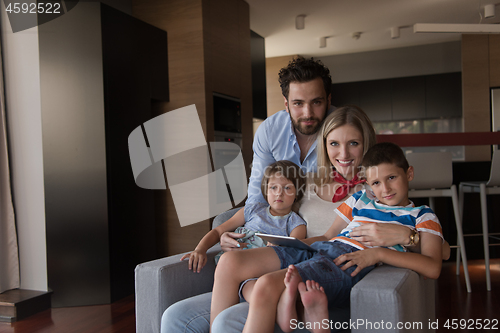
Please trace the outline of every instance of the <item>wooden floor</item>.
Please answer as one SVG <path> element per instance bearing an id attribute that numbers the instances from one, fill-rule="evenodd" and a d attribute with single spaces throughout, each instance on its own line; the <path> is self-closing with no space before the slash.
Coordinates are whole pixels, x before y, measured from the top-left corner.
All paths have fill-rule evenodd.
<path id="1" fill-rule="evenodd" d="M 484 324 L 485 319 L 500 321 L 500 259 L 493 259 L 491 265 L 492 287 L 491 293 L 486 291 L 484 268 L 484 262 L 479 260 L 469 261 L 469 267 L 472 284 L 472 294 L 466 292 L 463 274 L 458 278 L 455 274 L 455 265 L 450 262 L 444 264 L 441 276 L 438 281 L 436 312 L 439 328 L 436 332 L 449 332 L 472 331 L 466 329 L 460 330 L 460 319 L 468 320 L 466 324 L 476 323 L 480 318 Z M 105 305 L 69 308 L 56 308 L 45 311 L 18 322 L 12 323 L 0 323 L 0 333 L 115 333 L 135 333 L 134 298 L 131 296 L 110 305 Z M 448 320 L 451 326 L 453 319 L 457 319 L 458 329 L 453 330 L 443 327 Z M 500 332 L 500 323 L 496 327 Z M 482 332 L 476 328 L 475 332 Z"/>
<path id="2" fill-rule="evenodd" d="M 110 305 L 103 305 L 80 307 L 58 308 L 53 308 L 39 313 L 18 322 L 10 323 L 6 323 L 0 322 L 0 332 L 5 333 L 91 333 L 106 333 L 117 332 L 130 333 L 135 332 L 135 319 L 134 298 L 131 296 Z"/>

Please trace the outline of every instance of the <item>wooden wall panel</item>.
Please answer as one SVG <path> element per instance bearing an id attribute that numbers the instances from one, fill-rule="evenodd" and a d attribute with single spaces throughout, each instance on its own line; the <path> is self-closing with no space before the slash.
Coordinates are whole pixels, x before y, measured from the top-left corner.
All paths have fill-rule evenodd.
<path id="1" fill-rule="evenodd" d="M 168 32 L 170 91 L 170 103 L 155 103 L 154 108 L 157 115 L 195 103 L 208 142 L 214 140 L 213 91 L 240 98 L 242 110 L 243 157 L 247 168 L 248 176 L 252 155 L 252 102 L 249 7 L 247 3 L 241 0 L 133 0 L 133 15 Z M 169 191 L 157 191 L 156 202 L 158 217 L 157 223 L 158 233 L 157 241 L 161 246 L 159 251 L 162 256 L 193 250 L 199 241 L 210 228 L 211 224 L 209 220 L 185 227 L 180 227 L 171 196 Z"/>
<path id="2" fill-rule="evenodd" d="M 170 89 L 171 93 L 170 102 L 165 104 L 165 112 L 191 104 L 196 103 L 200 116 L 205 117 L 204 92 L 204 71 L 203 52 L 202 5 L 201 0 L 139 0 L 133 2 L 133 15 L 138 18 L 168 32 Z"/>
<path id="3" fill-rule="evenodd" d="M 267 118 L 267 107 L 266 74 L 265 42 L 265 39 L 261 36 L 253 31 L 251 31 L 251 36 L 250 40 L 251 60 L 252 89 L 253 113 L 254 123 L 259 120 L 263 120 Z"/>
<path id="4" fill-rule="evenodd" d="M 142 20 L 168 32 L 168 56 L 170 83 L 170 102 L 159 102 L 154 104 L 154 116 L 189 105 L 195 104 L 205 133 L 207 133 L 205 90 L 205 72 L 203 35 L 202 0 L 133 0 L 133 15 Z M 161 257 L 194 249 L 198 242 L 210 228 L 209 220 L 185 227 L 180 226 L 171 195 L 169 190 L 165 191 L 155 191 L 155 201 L 157 220 L 157 236 L 158 252 Z"/>
<path id="5" fill-rule="evenodd" d="M 238 5 L 238 1 L 222 0 L 206 0 L 207 8 L 207 22 L 209 23 L 207 27 L 207 43 L 206 48 L 207 58 L 207 77 L 208 83 L 207 88 L 210 87 L 210 90 L 240 98 L 241 92 L 241 86 L 239 78 L 239 65 L 241 61 L 241 55 L 239 51 L 239 28 Z"/>
<path id="6" fill-rule="evenodd" d="M 242 129 L 243 139 L 242 144 L 243 156 L 245 163 L 247 175 L 248 179 L 250 176 L 250 165 L 252 161 L 253 153 L 252 147 L 253 143 L 253 106 L 252 83 L 251 47 L 250 18 L 249 4 L 244 1 L 238 1 L 238 19 L 239 23 L 238 30 L 238 39 L 240 58 L 241 60 L 239 64 L 238 71 L 240 76 L 239 80 L 241 88 L 242 114 Z"/>
<path id="7" fill-rule="evenodd" d="M 268 117 L 279 111 L 284 109 L 284 101 L 280 86 L 278 80 L 278 74 L 281 68 L 285 67 L 296 55 L 291 55 L 280 57 L 266 58 L 266 74 L 267 96 L 267 115 Z"/>
<path id="8" fill-rule="evenodd" d="M 490 87 L 500 87 L 500 35 L 494 34 L 489 35 L 489 58 L 490 80 Z"/>
<path id="9" fill-rule="evenodd" d="M 489 42 L 488 35 L 462 35 L 462 75 L 463 109 L 463 132 L 481 132 L 490 131 L 489 73 Z M 481 146 L 479 147 L 465 147 L 465 161 L 485 161 L 490 160 L 490 146 Z"/>
<path id="10" fill-rule="evenodd" d="M 252 158 L 252 144 L 253 140 L 252 117 L 253 111 L 252 102 L 251 68 L 249 6 L 245 1 L 223 0 L 206 0 L 204 4 L 206 19 L 203 21 L 208 23 L 205 30 L 206 74 L 207 120 L 208 128 L 212 127 L 209 133 L 213 133 L 213 111 L 213 106 L 211 102 L 213 92 L 221 93 L 241 99 L 243 145 L 242 150 L 248 176 L 250 172 L 250 165 Z"/>

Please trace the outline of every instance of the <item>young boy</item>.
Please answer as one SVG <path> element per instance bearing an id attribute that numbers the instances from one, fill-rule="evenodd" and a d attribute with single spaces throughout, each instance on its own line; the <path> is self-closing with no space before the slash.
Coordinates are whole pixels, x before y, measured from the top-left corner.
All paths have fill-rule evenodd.
<path id="1" fill-rule="evenodd" d="M 340 268 L 344 271 L 353 267 L 357 267 L 350 275 L 354 276 L 366 266 L 379 262 L 412 269 L 430 278 L 438 278 L 441 268 L 441 242 L 442 234 L 440 225 L 436 216 L 427 206 L 415 207 L 408 197 L 408 184 L 413 178 L 413 168 L 409 166 L 403 152 L 397 145 L 390 143 L 381 143 L 372 147 L 365 156 L 362 163 L 364 169 L 367 182 L 376 198 L 371 198 L 369 193 L 364 190 L 355 194 L 339 207 L 337 213 L 349 224 L 336 239 L 341 242 L 350 243 L 355 247 L 365 250 L 343 254 L 333 260 L 336 265 L 344 265 Z M 414 236 L 419 235 L 421 239 L 421 254 L 411 253 L 400 253 L 406 250 L 397 246 L 390 249 L 386 248 L 366 248 L 349 238 L 349 231 L 363 223 L 400 223 L 418 231 Z M 296 295 L 298 289 L 304 308 L 304 318 L 305 322 L 319 323 L 312 332 L 330 332 L 326 328 L 319 325 L 323 319 L 328 319 L 328 310 L 323 307 L 327 297 L 317 282 L 311 281 L 301 282 L 301 278 L 295 267 L 291 265 L 288 270 L 284 282 L 287 288 L 283 294 Z M 294 297 L 282 297 L 277 309 L 283 311 L 277 315 L 282 323 L 294 319 L 297 323 Z M 446 249 L 442 255 L 446 256 Z"/>
<path id="2" fill-rule="evenodd" d="M 362 165 L 365 169 L 367 183 L 373 191 L 375 198 L 366 189 L 356 193 L 342 204 L 337 210 L 338 217 L 324 236 L 305 240 L 318 252 L 311 252 L 293 248 L 279 247 L 274 248 L 280 263 L 282 270 L 266 274 L 259 278 L 252 291 L 249 312 L 243 332 L 272 332 L 275 320 L 284 332 L 292 331 L 291 323 L 297 320 L 297 290 L 299 290 L 304 306 L 304 321 L 311 323 L 328 315 L 323 303 L 314 302 L 318 294 L 323 292 L 323 288 L 330 306 L 344 306 L 348 304 L 351 288 L 379 262 L 411 269 L 429 278 L 438 278 L 441 268 L 443 239 L 439 221 L 433 212 L 426 206 L 416 207 L 408 200 L 408 184 L 413 178 L 413 168 L 409 166 L 401 149 L 396 145 L 389 143 L 382 143 L 371 147 L 363 159 Z M 390 248 L 368 247 L 349 237 L 351 230 L 363 223 L 395 223 L 404 225 L 414 230 L 413 242 L 417 244 L 420 237 L 421 254 L 406 252 L 405 246 L 394 246 Z M 254 255 L 254 270 L 256 275 L 269 268 L 273 260 Z M 212 307 L 217 306 L 217 283 L 216 277 Z M 245 261 L 245 265 L 252 264 Z"/>

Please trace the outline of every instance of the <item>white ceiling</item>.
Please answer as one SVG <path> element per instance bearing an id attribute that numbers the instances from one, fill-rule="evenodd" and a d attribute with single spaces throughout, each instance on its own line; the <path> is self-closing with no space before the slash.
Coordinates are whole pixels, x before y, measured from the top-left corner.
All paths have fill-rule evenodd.
<path id="1" fill-rule="evenodd" d="M 461 40 L 458 33 L 447 34 L 441 33 L 413 33 L 413 23 L 454 23 L 491 24 L 500 22 L 500 0 L 494 0 L 246 0 L 250 7 L 250 25 L 252 30 L 265 38 L 266 57 L 273 57 L 297 54 L 316 57 L 403 47 Z M 484 5 L 497 4 L 495 18 L 481 19 L 480 14 L 484 16 Z M 305 30 L 295 30 L 295 17 L 301 14 L 305 15 Z M 400 30 L 400 38 L 391 40 L 390 27 L 405 27 Z M 324 36 L 328 36 L 326 48 L 319 48 L 319 39 Z M 357 41 L 351 37 L 353 32 L 362 32 L 361 36 Z"/>

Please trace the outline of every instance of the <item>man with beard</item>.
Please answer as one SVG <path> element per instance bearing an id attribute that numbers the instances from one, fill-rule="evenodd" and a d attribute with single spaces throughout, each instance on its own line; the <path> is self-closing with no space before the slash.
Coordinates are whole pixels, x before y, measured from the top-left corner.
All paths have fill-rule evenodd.
<path id="1" fill-rule="evenodd" d="M 331 106 L 331 77 L 328 69 L 319 61 L 299 57 L 290 62 L 288 66 L 281 69 L 279 75 L 279 81 L 284 99 L 285 109 L 267 118 L 260 126 L 255 135 L 253 146 L 254 152 L 251 175 L 249 183 L 247 203 L 258 201 L 265 202 L 260 189 L 261 180 L 265 168 L 272 163 L 279 160 L 289 160 L 300 166 L 306 172 L 312 172 L 316 170 L 316 134 L 327 114 L 333 110 Z"/>

